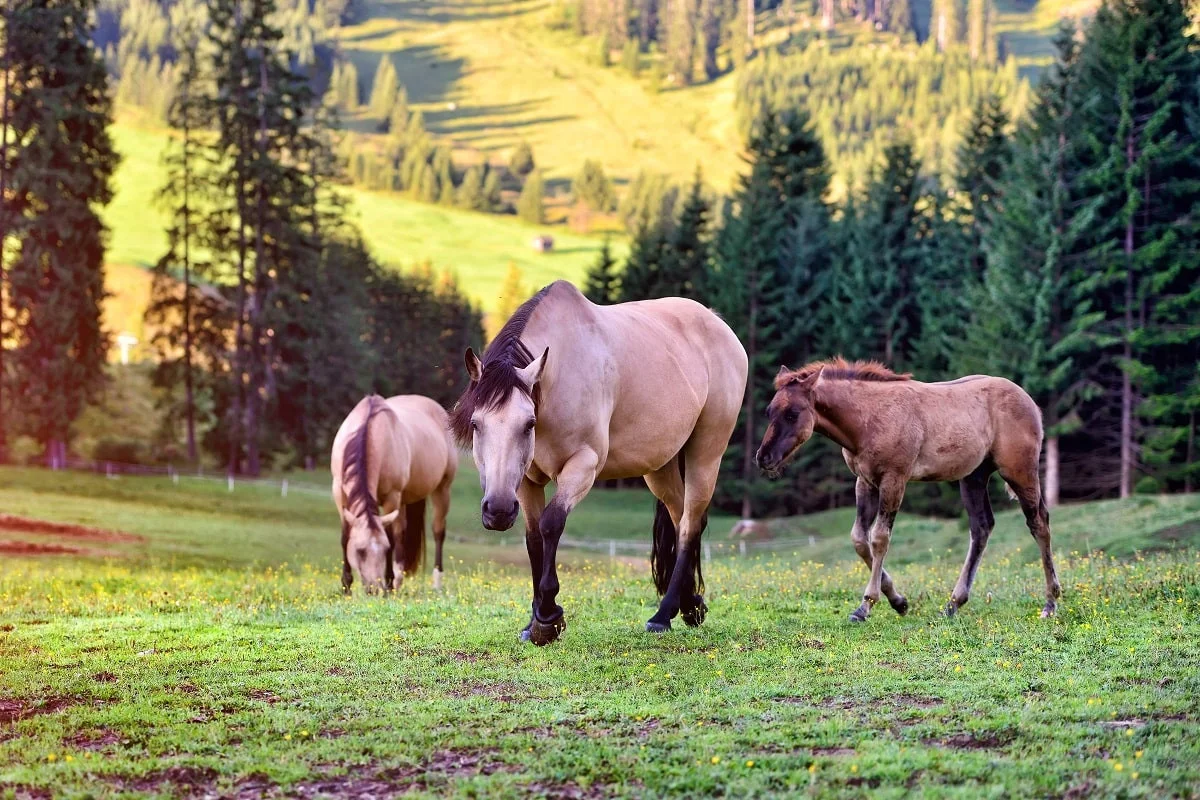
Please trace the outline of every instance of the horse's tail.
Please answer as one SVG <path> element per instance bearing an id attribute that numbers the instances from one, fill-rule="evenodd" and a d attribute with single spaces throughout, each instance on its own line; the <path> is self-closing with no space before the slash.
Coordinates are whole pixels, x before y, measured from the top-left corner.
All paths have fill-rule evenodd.
<path id="1" fill-rule="evenodd" d="M 656 504 L 653 528 L 653 539 L 651 555 L 651 563 L 652 573 L 656 588 L 660 596 L 666 593 L 677 559 L 677 531 L 667 508 L 660 499 Z M 700 534 L 694 538 L 693 549 L 696 590 L 703 595 L 704 589 L 701 561 L 699 554 Z M 682 450 L 677 456 L 681 480 L 685 479 L 686 471 L 684 456 Z M 701 521 L 701 535 L 707 524 L 707 511 Z"/>
<path id="2" fill-rule="evenodd" d="M 404 505 L 405 523 L 401 543 L 401 551 L 403 570 L 406 575 L 413 575 L 420 569 L 423 560 L 425 537 L 425 517 L 426 499 Z"/>

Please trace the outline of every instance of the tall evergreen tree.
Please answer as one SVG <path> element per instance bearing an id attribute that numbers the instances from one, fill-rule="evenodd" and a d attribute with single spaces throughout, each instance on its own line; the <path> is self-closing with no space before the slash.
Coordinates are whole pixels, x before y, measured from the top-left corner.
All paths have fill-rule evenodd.
<path id="1" fill-rule="evenodd" d="M 1011 157 L 1011 147 L 1006 130 L 1010 120 L 1000 98 L 994 95 L 979 101 L 957 152 L 954 180 L 960 202 L 958 212 L 959 218 L 965 229 L 969 254 L 969 279 L 976 280 L 982 275 L 984 260 L 983 252 L 985 223 L 987 216 L 999 199 L 998 183 L 1007 170 Z"/>
<path id="2" fill-rule="evenodd" d="M 517 206 L 517 213 L 520 219 L 532 224 L 540 225 L 545 223 L 544 198 L 544 182 L 540 170 L 534 170 L 527 178 L 518 199 Z"/>
<path id="3" fill-rule="evenodd" d="M 10 370 L 12 395 L 20 398 L 20 409 L 13 408 L 21 429 L 44 445 L 47 455 L 56 462 L 64 459 L 72 424 L 101 383 L 108 342 L 101 325 L 100 304 L 104 294 L 105 229 L 97 210 L 112 198 L 111 178 L 118 160 L 107 131 L 112 117 L 107 70 L 91 39 L 92 0 L 12 0 L 4 11 L 5 102 L 4 151 L 5 172 L 4 232 L 16 242 L 6 273 L 12 325 L 5 332 L 13 347 L 3 365 Z"/>
<path id="4" fill-rule="evenodd" d="M 750 173 L 742 178 L 734 197 L 734 209 L 716 237 L 713 269 L 706 283 L 707 298 L 744 342 L 751 366 L 740 428 L 726 455 L 727 487 L 734 487 L 744 519 L 752 516 L 762 495 L 756 484 L 752 455 L 763 428 L 757 412 L 769 401 L 773 377 L 780 364 L 812 356 L 823 325 L 819 308 L 828 277 L 828 247 L 823 238 L 828 228 L 828 211 L 824 201 L 829 182 L 828 165 L 806 115 L 796 111 L 763 116 L 747 146 Z"/>
<path id="5" fill-rule="evenodd" d="M 583 292 L 588 299 L 597 304 L 607 305 L 619 302 L 620 280 L 616 270 L 616 261 L 612 254 L 610 239 L 605 237 L 596 261 L 588 271 Z"/>

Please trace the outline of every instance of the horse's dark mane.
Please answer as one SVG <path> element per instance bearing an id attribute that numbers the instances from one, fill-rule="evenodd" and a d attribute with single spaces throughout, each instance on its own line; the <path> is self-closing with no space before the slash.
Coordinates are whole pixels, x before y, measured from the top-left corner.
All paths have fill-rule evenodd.
<path id="1" fill-rule="evenodd" d="M 798 369 L 779 373 L 775 380 L 775 386 L 777 390 L 808 377 L 820 369 L 823 379 L 864 381 L 871 382 L 890 382 L 911 380 L 911 373 L 897 374 L 880 362 L 863 360 L 849 361 L 839 356 L 831 359 L 812 362 Z"/>
<path id="2" fill-rule="evenodd" d="M 345 498 L 345 509 L 352 514 L 363 513 L 370 519 L 377 516 L 379 512 L 378 501 L 373 495 L 368 484 L 368 454 L 369 428 L 371 420 L 377 413 L 389 411 L 388 407 L 383 399 L 377 395 L 371 395 L 366 398 L 368 407 L 366 416 L 359 428 L 348 439 L 344 448 L 342 477 L 343 491 L 349 485 L 349 491 Z"/>
<path id="3" fill-rule="evenodd" d="M 472 439 L 471 419 L 476 410 L 494 408 L 504 401 L 514 389 L 526 394 L 537 403 L 536 389 L 531 396 L 516 371 L 527 367 L 533 360 L 534 356 L 520 338 L 532 314 L 554 284 L 543 288 L 521 305 L 505 324 L 486 349 L 481 364 L 481 374 L 478 382 L 472 382 L 457 402 L 449 415 L 450 427 L 460 446 L 468 446 Z"/>

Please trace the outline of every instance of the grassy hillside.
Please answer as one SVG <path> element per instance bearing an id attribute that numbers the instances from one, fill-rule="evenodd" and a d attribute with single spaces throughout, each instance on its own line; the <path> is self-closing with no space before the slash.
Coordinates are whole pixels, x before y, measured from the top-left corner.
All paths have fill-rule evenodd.
<path id="1" fill-rule="evenodd" d="M 864 568 L 852 562 L 843 519 L 825 515 L 802 521 L 808 529 L 837 528 L 838 553 L 828 565 L 801 553 L 715 560 L 706 567 L 710 613 L 703 627 L 653 637 L 640 630 L 655 601 L 644 566 L 564 554 L 561 597 L 570 625 L 559 642 L 543 650 L 517 643 L 515 633 L 528 617 L 528 578 L 519 547 L 454 546 L 446 592 L 413 581 L 391 598 L 340 597 L 336 565 L 336 533 L 327 499 L 185 482 L 117 480 L 7 469 L 0 474 L 0 506 L 10 512 L 116 528 L 145 537 L 143 542 L 85 541 L 110 557 L 5 558 L 0 584 L 0 794 L 7 797 L 282 796 L 340 798 L 410 794 L 417 797 L 859 796 L 921 794 L 939 797 L 1024 796 L 1150 797 L 1190 795 L 1200 783 L 1199 657 L 1200 568 L 1193 548 L 1117 560 L 1076 552 L 1097 541 L 1194 546 L 1200 533 L 1200 497 L 1149 498 L 1068 508 L 1055 513 L 1064 599 L 1057 618 L 1037 619 L 1041 576 L 1031 544 L 1006 511 L 980 572 L 973 601 L 952 620 L 937 614 L 959 568 L 966 537 L 960 530 L 951 552 L 914 553 L 905 536 L 942 544 L 949 527 L 901 516 L 893 576 L 913 605 L 904 619 L 882 606 L 860 627 L 844 621 L 858 599 Z M 631 496 L 590 497 L 606 510 L 581 527 L 603 537 Z M 3 533 L 2 540 L 83 543 L 80 538 Z M 470 512 L 464 474 L 456 531 Z"/>
<path id="2" fill-rule="evenodd" d="M 602 245 L 601 237 L 575 235 L 563 228 L 544 229 L 526 225 L 514 217 L 480 214 L 414 202 L 395 195 L 368 192 L 352 188 L 348 192 L 353 202 L 352 210 L 372 251 L 380 261 L 400 270 L 428 260 L 439 270 L 448 268 L 457 272 L 463 289 L 487 310 L 496 308 L 498 291 L 510 262 L 517 264 L 530 291 L 560 277 L 579 282 Z M 115 199 L 103 214 L 111 232 L 108 260 L 110 264 L 109 289 L 117 296 L 110 302 L 112 330 L 141 331 L 141 298 L 148 293 L 148 281 L 129 272 L 128 267 L 144 269 L 153 265 L 165 250 L 167 216 L 154 200 L 164 180 L 161 158 L 167 133 L 122 121 L 111 130 L 122 160 L 115 179 Z M 537 233 L 553 232 L 555 250 L 547 254 L 536 253 L 529 243 Z M 625 243 L 614 240 L 614 250 L 623 256 Z"/>

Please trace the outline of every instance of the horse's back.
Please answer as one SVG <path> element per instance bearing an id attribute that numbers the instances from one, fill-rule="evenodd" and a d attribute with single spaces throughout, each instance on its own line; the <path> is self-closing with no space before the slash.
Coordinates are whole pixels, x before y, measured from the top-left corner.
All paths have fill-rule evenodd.
<path id="1" fill-rule="evenodd" d="M 404 455 L 408 460 L 406 498 L 411 493 L 426 496 L 448 476 L 452 478 L 457 466 L 456 450 L 448 428 L 448 415 L 442 406 L 432 399 L 421 395 L 399 395 L 388 398 L 387 406 L 394 413 L 399 437 L 404 446 Z"/>

